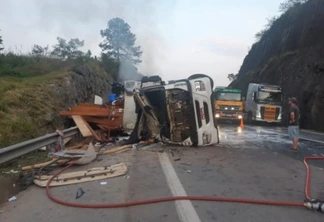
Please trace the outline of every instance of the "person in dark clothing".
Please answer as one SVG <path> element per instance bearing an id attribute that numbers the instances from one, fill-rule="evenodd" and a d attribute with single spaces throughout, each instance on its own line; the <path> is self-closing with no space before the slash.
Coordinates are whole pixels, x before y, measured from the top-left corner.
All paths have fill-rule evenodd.
<path id="1" fill-rule="evenodd" d="M 117 82 L 112 82 L 114 83 L 111 83 L 112 88 L 111 91 L 112 93 L 116 94 L 117 98 L 118 97 L 122 94 L 124 93 L 124 87 L 121 83 Z"/>
<path id="2" fill-rule="evenodd" d="M 289 99 L 289 103 L 288 101 L 289 107 L 289 116 L 288 133 L 293 142 L 293 147 L 290 149 L 293 151 L 297 151 L 298 147 L 299 131 L 299 127 L 300 111 L 299 107 L 297 105 L 297 99 L 294 97 L 290 98 Z"/>

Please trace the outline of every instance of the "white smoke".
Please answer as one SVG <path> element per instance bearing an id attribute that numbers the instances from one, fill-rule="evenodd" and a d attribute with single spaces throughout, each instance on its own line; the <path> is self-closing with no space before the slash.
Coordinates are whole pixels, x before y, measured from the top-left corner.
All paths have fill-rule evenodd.
<path id="1" fill-rule="evenodd" d="M 156 28 L 157 24 L 157 11 L 164 0 L 129 0 L 125 1 L 117 0 L 98 0 L 94 1 L 82 0 L 31 0 L 27 1 L 19 0 L 1 2 L 0 14 L 11 24 L 0 21 L 0 25 L 4 37 L 10 35 L 10 39 L 5 40 L 5 44 L 18 45 L 22 45 L 28 50 L 33 44 L 46 45 L 55 45 L 57 36 L 67 39 L 74 38 L 78 38 L 85 41 L 84 51 L 90 49 L 94 55 L 100 55 L 101 50 L 98 45 L 103 40 L 100 35 L 100 30 L 107 28 L 107 24 L 110 19 L 117 17 L 124 19 L 131 27 L 131 31 L 136 35 L 137 39 L 136 45 L 140 45 L 143 52 L 142 58 L 142 62 L 139 66 L 139 71 L 144 74 L 152 75 L 158 73 L 157 66 L 159 59 L 163 56 L 164 41 L 160 34 L 160 31 Z M 23 32 L 29 33 L 23 38 L 20 37 Z"/>

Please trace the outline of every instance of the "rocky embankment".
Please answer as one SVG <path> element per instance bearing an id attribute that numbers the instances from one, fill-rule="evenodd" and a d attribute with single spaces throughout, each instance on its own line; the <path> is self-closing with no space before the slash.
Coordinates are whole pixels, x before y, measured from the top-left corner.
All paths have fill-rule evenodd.
<path id="1" fill-rule="evenodd" d="M 70 74 L 55 82 L 48 85 L 52 95 L 58 99 L 58 106 L 54 107 L 51 113 L 49 113 L 49 121 L 55 123 L 55 125 L 62 126 L 64 118 L 58 115 L 59 111 L 68 109 L 69 107 L 74 106 L 80 103 L 88 102 L 94 103 L 94 96 L 97 95 L 101 96 L 103 100 L 107 99 L 111 87 L 109 83 L 113 81 L 111 77 L 105 74 L 100 75 L 97 73 L 93 73 L 88 66 L 82 65 L 84 66 L 76 66 L 71 69 Z"/>
<path id="2" fill-rule="evenodd" d="M 293 96 L 297 97 L 301 111 L 301 127 L 309 129 L 324 131 L 324 116 L 323 114 L 324 108 L 324 31 L 323 27 L 324 21 L 324 0 L 310 0 L 304 4 L 297 5 L 289 10 L 278 18 L 273 24 L 269 30 L 265 32 L 261 39 L 253 45 L 250 51 L 244 60 L 236 79 L 230 85 L 233 87 L 241 88 L 245 94 L 249 82 L 276 84 L 282 86 L 285 97 L 285 104 L 288 97 Z M 288 107 L 286 105 L 284 109 L 285 114 Z M 284 120 L 288 117 L 286 114 Z"/>

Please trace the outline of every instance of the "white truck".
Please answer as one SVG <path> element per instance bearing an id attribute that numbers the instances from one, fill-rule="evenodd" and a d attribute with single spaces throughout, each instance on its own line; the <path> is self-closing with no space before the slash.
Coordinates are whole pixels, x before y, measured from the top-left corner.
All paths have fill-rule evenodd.
<path id="1" fill-rule="evenodd" d="M 281 123 L 282 119 L 282 106 L 283 100 L 282 91 L 280 87 L 275 85 L 259 84 L 255 83 L 250 83 L 247 91 L 246 98 L 244 106 L 245 116 L 247 123 L 251 123 L 254 121 L 259 121 L 271 123 Z"/>
<path id="2" fill-rule="evenodd" d="M 136 103 L 138 116 L 136 125 L 132 135 L 139 138 L 143 135 L 149 135 L 150 138 L 158 138 L 167 143 L 176 144 L 187 146 L 205 146 L 219 143 L 219 138 L 218 129 L 214 117 L 215 113 L 213 103 L 213 81 L 209 76 L 202 74 L 195 74 L 186 79 L 169 81 L 167 85 L 156 76 L 152 77 L 153 84 L 148 84 L 151 78 L 145 78 L 145 82 L 142 82 L 141 88 L 134 93 L 134 98 Z"/>

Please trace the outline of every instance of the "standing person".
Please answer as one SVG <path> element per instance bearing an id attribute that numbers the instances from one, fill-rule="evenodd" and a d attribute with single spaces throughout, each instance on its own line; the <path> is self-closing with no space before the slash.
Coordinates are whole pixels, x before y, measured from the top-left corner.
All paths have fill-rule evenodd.
<path id="1" fill-rule="evenodd" d="M 289 99 L 289 103 L 288 101 L 289 107 L 289 118 L 288 133 L 293 142 L 293 147 L 290 149 L 293 151 L 297 151 L 298 147 L 299 128 L 300 110 L 298 106 L 297 105 L 297 99 L 294 97 L 290 98 Z"/>

